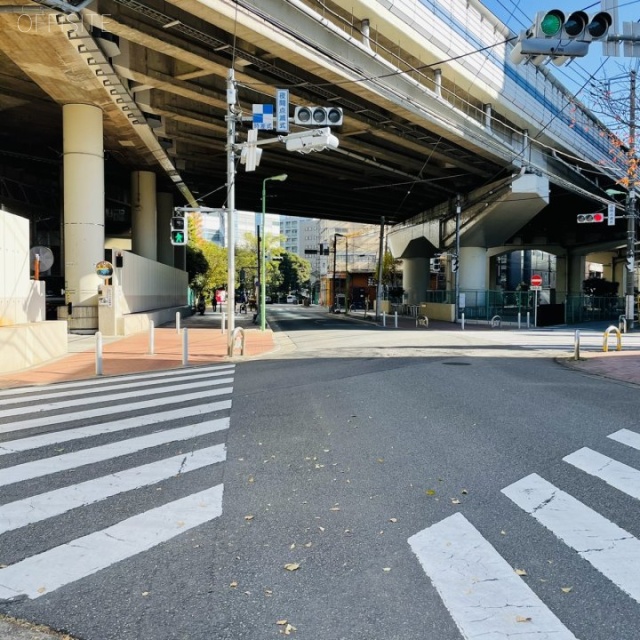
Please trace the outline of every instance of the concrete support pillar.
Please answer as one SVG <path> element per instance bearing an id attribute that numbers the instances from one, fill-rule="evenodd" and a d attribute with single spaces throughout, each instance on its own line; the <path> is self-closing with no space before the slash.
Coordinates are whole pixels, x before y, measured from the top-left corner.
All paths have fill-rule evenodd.
<path id="1" fill-rule="evenodd" d="M 170 241 L 170 230 L 171 218 L 173 214 L 174 201 L 172 193 L 159 192 L 157 195 L 157 260 L 163 264 L 170 266 L 174 266 L 174 247 Z M 181 263 L 178 268 L 183 268 Z"/>
<path id="2" fill-rule="evenodd" d="M 405 291 L 408 305 L 415 305 L 425 301 L 426 292 L 428 288 L 429 282 L 430 267 L 428 258 L 419 257 L 417 258 L 403 258 L 403 287 Z"/>
<path id="3" fill-rule="evenodd" d="M 103 281 L 96 275 L 96 263 L 104 259 L 105 230 L 104 225 L 104 191 L 103 116 L 101 109 L 92 105 L 78 104 L 63 105 L 63 160 L 64 182 L 63 192 L 64 208 L 64 252 L 66 301 L 73 306 L 72 316 L 83 325 L 76 328 L 97 329 L 97 320 L 98 285 Z M 80 322 L 82 314 L 81 307 L 88 307 L 85 320 Z"/>
<path id="4" fill-rule="evenodd" d="M 146 171 L 137 171 L 132 173 L 131 190 L 132 214 L 132 249 L 134 253 L 151 260 L 157 261 L 157 221 L 156 198 L 156 178 L 155 173 Z"/>
<path id="5" fill-rule="evenodd" d="M 555 298 L 557 303 L 562 303 L 566 298 L 569 292 L 568 269 L 569 258 L 565 255 L 556 255 L 556 293 Z"/>
<path id="6" fill-rule="evenodd" d="M 583 255 L 573 255 L 569 254 L 567 258 L 567 267 L 568 275 L 567 279 L 568 285 L 568 295 L 580 295 L 582 291 L 583 282 L 585 278 L 586 257 Z"/>
<path id="7" fill-rule="evenodd" d="M 487 278 L 487 250 L 483 247 L 461 247 L 459 259 L 459 286 L 462 291 L 467 290 L 484 290 L 488 287 Z"/>

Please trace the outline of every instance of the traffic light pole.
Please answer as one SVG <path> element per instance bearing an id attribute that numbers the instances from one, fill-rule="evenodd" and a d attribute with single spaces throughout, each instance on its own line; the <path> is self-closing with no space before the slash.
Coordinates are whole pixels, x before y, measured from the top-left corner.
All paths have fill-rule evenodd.
<path id="1" fill-rule="evenodd" d="M 632 70 L 630 74 L 630 115 L 629 148 L 628 154 L 629 160 L 629 183 L 626 214 L 627 220 L 626 293 L 625 306 L 625 313 L 628 329 L 634 329 L 635 304 L 634 306 L 635 262 L 636 220 L 636 196 L 635 192 L 636 180 L 635 151 L 635 104 L 636 82 L 636 72 Z"/>
<path id="2" fill-rule="evenodd" d="M 226 241 L 228 254 L 227 291 L 227 343 L 228 355 L 232 355 L 233 349 L 233 334 L 235 326 L 235 216 L 235 146 L 236 115 L 233 110 L 236 103 L 236 89 L 233 69 L 229 69 L 227 77 L 227 199 L 228 212 L 227 217 Z"/>

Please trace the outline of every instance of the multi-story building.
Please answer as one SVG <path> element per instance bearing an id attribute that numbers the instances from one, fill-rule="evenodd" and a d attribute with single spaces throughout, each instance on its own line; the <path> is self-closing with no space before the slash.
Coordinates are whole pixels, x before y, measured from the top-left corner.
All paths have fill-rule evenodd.
<path id="1" fill-rule="evenodd" d="M 216 213 L 201 214 L 201 222 L 200 227 L 204 239 L 211 241 L 223 247 L 227 247 L 226 234 L 226 211 L 221 211 Z M 257 235 L 258 227 L 260 224 L 261 214 L 247 211 L 236 211 L 234 229 L 236 245 L 242 244 L 245 240 L 246 234 Z M 280 236 L 280 216 L 276 214 L 266 214 L 265 226 L 266 228 L 266 235 Z"/>

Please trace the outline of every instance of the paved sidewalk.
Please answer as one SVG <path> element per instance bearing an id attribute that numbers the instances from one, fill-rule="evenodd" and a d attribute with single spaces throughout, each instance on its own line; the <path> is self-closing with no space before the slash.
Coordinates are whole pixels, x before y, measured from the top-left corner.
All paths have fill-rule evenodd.
<path id="1" fill-rule="evenodd" d="M 175 324 L 168 324 L 154 330 L 154 355 L 149 354 L 149 331 L 122 338 L 103 337 L 102 376 L 111 376 L 183 367 L 183 335 L 177 332 Z M 260 356 L 275 349 L 273 334 L 270 328 L 263 332 L 252 322 L 252 314 L 236 314 L 235 326 L 245 329 L 245 354 L 241 357 L 239 344 L 234 350 L 234 358 L 227 356 L 227 334 L 221 332 L 221 314 L 208 312 L 204 316 L 196 315 L 182 319 L 181 327 L 187 328 L 188 346 L 188 365 L 195 365 Z M 16 372 L 0 375 L 0 389 L 31 385 L 41 385 L 65 381 L 91 378 L 96 376 L 96 336 L 69 335 L 69 354 L 42 365 Z"/>

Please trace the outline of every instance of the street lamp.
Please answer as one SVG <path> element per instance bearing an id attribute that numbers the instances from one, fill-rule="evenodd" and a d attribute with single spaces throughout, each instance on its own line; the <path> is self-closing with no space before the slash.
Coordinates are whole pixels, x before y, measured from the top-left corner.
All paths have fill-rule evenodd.
<path id="1" fill-rule="evenodd" d="M 288 178 L 287 174 L 282 174 L 265 178 L 262 187 L 262 206 L 261 229 L 260 256 L 261 275 L 260 282 L 260 330 L 265 332 L 266 324 L 266 271 L 265 248 L 265 243 L 266 235 L 265 231 L 266 213 L 266 183 L 269 181 L 284 181 Z"/>

